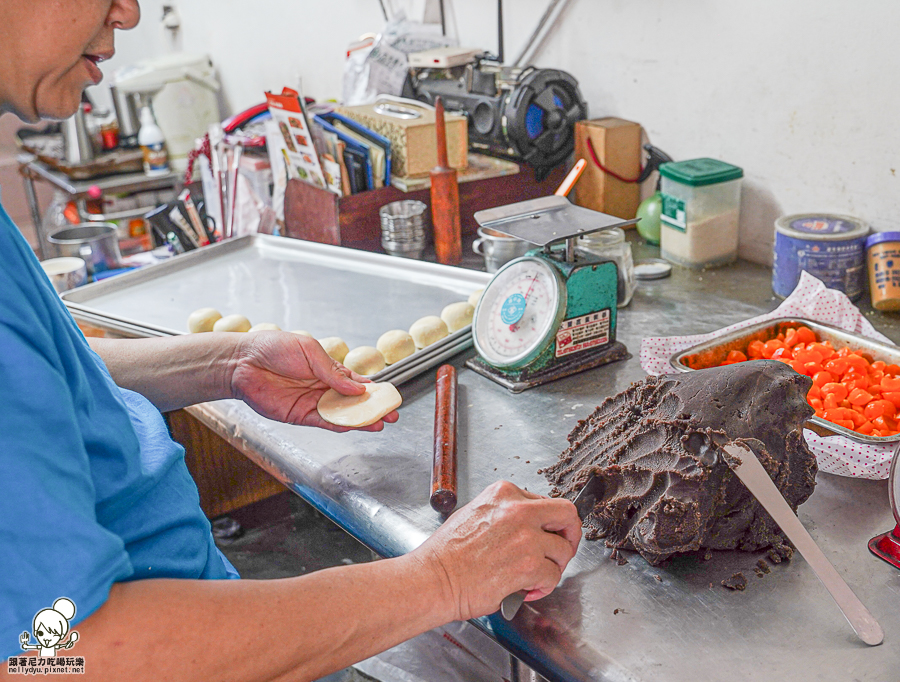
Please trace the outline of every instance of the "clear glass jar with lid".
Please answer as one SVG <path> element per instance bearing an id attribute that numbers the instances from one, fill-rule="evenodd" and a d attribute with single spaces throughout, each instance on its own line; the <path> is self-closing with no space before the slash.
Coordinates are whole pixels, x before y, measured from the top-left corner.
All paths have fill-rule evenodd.
<path id="1" fill-rule="evenodd" d="M 618 284 L 617 307 L 626 307 L 630 302 L 635 290 L 634 264 L 631 246 L 625 239 L 625 231 L 619 227 L 592 233 L 577 239 L 577 249 L 602 260 L 615 262 L 618 270 Z"/>

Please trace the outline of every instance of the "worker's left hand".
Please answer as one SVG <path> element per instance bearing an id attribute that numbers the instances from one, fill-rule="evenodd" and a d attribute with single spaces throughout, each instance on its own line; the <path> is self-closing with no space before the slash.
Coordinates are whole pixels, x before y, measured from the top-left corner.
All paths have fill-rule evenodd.
<path id="1" fill-rule="evenodd" d="M 338 432 L 353 430 L 331 424 L 322 419 L 317 410 L 317 402 L 330 387 L 345 395 L 358 395 L 364 392 L 363 384 L 369 381 L 333 360 L 315 339 L 287 332 L 270 331 L 243 335 L 236 352 L 231 375 L 231 386 L 234 397 L 241 399 L 263 416 L 287 423 L 318 427 Z M 381 431 L 385 423 L 397 422 L 398 413 L 394 411 L 375 424 L 355 430 Z"/>

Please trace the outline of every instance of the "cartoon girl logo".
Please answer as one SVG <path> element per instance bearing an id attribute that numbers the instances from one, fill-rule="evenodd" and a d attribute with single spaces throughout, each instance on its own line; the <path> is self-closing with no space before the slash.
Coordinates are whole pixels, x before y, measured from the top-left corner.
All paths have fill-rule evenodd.
<path id="1" fill-rule="evenodd" d="M 75 604 L 67 598 L 61 597 L 54 602 L 52 608 L 43 609 L 35 615 L 33 623 L 33 633 L 38 644 L 29 644 L 30 637 L 28 632 L 23 632 L 20 638 L 22 650 L 39 650 L 40 657 L 55 657 L 57 649 L 70 649 L 77 641 L 79 636 L 77 631 L 72 631 L 65 643 L 61 643 L 69 632 L 69 622 L 74 616 L 76 612 Z"/>

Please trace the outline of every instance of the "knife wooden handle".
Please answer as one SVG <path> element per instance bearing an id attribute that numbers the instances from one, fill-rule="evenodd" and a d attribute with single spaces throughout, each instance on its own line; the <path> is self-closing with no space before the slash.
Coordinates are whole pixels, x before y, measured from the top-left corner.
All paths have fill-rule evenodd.
<path id="1" fill-rule="evenodd" d="M 455 509 L 457 502 L 457 371 L 452 365 L 443 365 L 437 370 L 434 434 L 434 444 L 430 503 L 433 509 L 444 514 L 449 514 Z"/>

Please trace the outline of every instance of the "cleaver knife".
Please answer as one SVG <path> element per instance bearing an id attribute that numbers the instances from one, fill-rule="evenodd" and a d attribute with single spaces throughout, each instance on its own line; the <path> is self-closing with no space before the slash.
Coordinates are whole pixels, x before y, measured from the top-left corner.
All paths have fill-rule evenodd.
<path id="1" fill-rule="evenodd" d="M 582 521 L 595 507 L 598 497 L 602 497 L 602 486 L 596 475 L 591 475 L 573 501 L 579 517 Z M 507 596 L 501 603 L 500 610 L 502 616 L 508 621 L 513 619 L 522 605 L 528 592 L 524 589 Z"/>
<path id="2" fill-rule="evenodd" d="M 881 645 L 883 638 L 883 630 L 869 611 L 860 601 L 826 557 L 797 517 L 756 456 L 749 448 L 741 444 L 732 442 L 721 447 L 730 456 L 725 460 L 729 467 L 739 478 L 765 509 L 807 562 L 833 598 L 854 631 L 863 642 L 871 646 Z"/>

